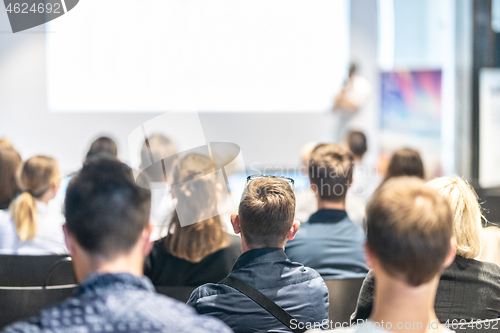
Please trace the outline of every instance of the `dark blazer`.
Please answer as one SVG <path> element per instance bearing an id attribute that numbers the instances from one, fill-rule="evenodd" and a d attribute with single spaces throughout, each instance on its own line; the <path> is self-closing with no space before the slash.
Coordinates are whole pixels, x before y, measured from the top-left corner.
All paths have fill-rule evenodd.
<path id="1" fill-rule="evenodd" d="M 312 269 L 290 261 L 282 250 L 277 248 L 264 248 L 250 250 L 242 254 L 236 262 L 229 276 L 242 280 L 262 293 L 291 314 L 297 321 L 302 323 L 307 327 L 319 326 L 327 321 L 329 301 L 328 290 L 324 281 L 318 273 Z M 194 290 L 187 304 L 193 306 L 199 314 L 214 316 L 222 321 L 232 328 L 235 333 L 262 332 L 291 332 L 288 328 L 255 302 L 237 290 L 222 284 L 206 284 Z"/>
<path id="2" fill-rule="evenodd" d="M 445 269 L 440 279 L 435 301 L 435 308 L 436 314 L 439 320 L 444 324 L 447 320 L 460 319 L 470 320 L 489 319 L 500 317 L 500 267 L 494 264 L 456 256 L 455 260 L 449 267 Z M 375 285 L 375 280 L 372 272 L 370 271 L 364 281 L 359 295 L 356 309 L 350 320 L 354 322 L 359 319 L 367 319 L 370 315 L 372 310 Z"/>
<path id="3" fill-rule="evenodd" d="M 235 262 L 241 254 L 241 238 L 237 236 L 229 235 L 230 241 L 229 246 L 209 255 L 199 262 L 195 263 L 176 257 L 169 253 L 165 247 L 164 238 L 156 241 L 150 254 L 146 259 L 144 269 L 144 275 L 150 278 L 154 285 L 163 286 L 191 286 L 196 287 L 206 283 L 214 283 L 218 282 L 228 275 L 232 268 Z"/>

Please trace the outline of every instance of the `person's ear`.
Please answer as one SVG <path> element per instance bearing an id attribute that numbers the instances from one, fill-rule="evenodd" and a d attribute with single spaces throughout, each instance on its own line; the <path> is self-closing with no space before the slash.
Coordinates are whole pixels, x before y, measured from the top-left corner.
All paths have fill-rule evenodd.
<path id="1" fill-rule="evenodd" d="M 69 254 L 72 256 L 74 255 L 74 251 L 75 249 L 74 245 L 74 241 L 73 237 L 67 228 L 66 224 L 64 224 L 62 228 L 63 228 L 64 238 L 65 244 Z"/>
<path id="2" fill-rule="evenodd" d="M 364 251 L 367 265 L 369 268 L 373 268 L 375 266 L 376 258 L 370 248 L 367 242 L 365 242 L 364 247 Z"/>
<path id="3" fill-rule="evenodd" d="M 317 187 L 312 181 L 310 177 L 309 176 L 310 190 L 312 190 L 316 195 L 317 191 Z"/>
<path id="4" fill-rule="evenodd" d="M 239 216 L 238 214 L 232 214 L 231 217 L 231 223 L 233 227 L 233 230 L 235 234 L 240 234 L 241 232 L 241 228 Z"/>
<path id="5" fill-rule="evenodd" d="M 452 264 L 455 259 L 456 255 L 457 242 L 455 236 L 453 236 L 450 240 L 450 248 L 448 253 L 443 263 L 443 268 L 446 268 Z"/>
<path id="6" fill-rule="evenodd" d="M 292 226 L 289 231 L 287 235 L 287 239 L 291 241 L 292 240 L 296 237 L 295 236 L 298 231 L 300 227 L 300 221 L 298 220 L 294 220 Z"/>
<path id="7" fill-rule="evenodd" d="M 154 244 L 155 243 L 150 241 L 150 238 L 153 227 L 149 222 L 147 226 L 143 231 L 141 236 L 142 248 L 142 252 L 144 257 L 146 257 L 150 253 Z"/>
<path id="8" fill-rule="evenodd" d="M 52 186 L 52 189 L 55 194 L 57 193 L 60 187 L 61 181 L 61 179 L 57 180 Z"/>

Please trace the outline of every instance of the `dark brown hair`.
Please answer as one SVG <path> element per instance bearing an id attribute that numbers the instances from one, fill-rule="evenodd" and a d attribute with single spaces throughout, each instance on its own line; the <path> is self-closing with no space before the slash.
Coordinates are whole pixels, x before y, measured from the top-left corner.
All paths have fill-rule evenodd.
<path id="1" fill-rule="evenodd" d="M 117 158 L 118 152 L 117 146 L 115 141 L 109 137 L 103 136 L 93 141 L 87 153 L 86 158 L 88 160 L 94 157 L 103 155 L 114 158 Z"/>
<path id="2" fill-rule="evenodd" d="M 101 256 L 107 259 L 111 259 L 121 254 L 128 253 L 135 246 L 143 231 L 148 225 L 150 216 L 151 198 L 150 190 L 141 188 L 135 182 L 132 171 L 128 166 L 109 156 L 103 156 L 98 158 L 87 161 L 77 176 L 71 180 L 67 190 L 64 208 L 67 228 L 76 239 L 81 247 L 89 254 L 93 256 Z"/>
<path id="3" fill-rule="evenodd" d="M 374 194 L 367 207 L 367 239 L 368 247 L 381 263 L 385 271 L 394 276 L 401 276 L 409 285 L 418 286 L 429 281 L 441 272 L 443 263 L 450 249 L 450 240 L 453 235 L 453 223 L 451 210 L 448 202 L 435 190 L 425 185 L 423 181 L 415 177 L 398 177 L 387 181 L 380 186 Z"/>
<path id="4" fill-rule="evenodd" d="M 364 155 L 367 150 L 367 141 L 366 137 L 364 133 L 360 131 L 350 131 L 347 137 L 347 143 L 349 147 L 349 148 L 354 155 L 355 156 L 360 158 Z"/>
<path id="5" fill-rule="evenodd" d="M 394 177 L 407 176 L 414 176 L 419 178 L 424 179 L 424 168 L 422 160 L 419 152 L 413 149 L 409 148 L 403 148 L 396 151 L 392 156 L 385 176 L 384 181 Z"/>
<path id="6" fill-rule="evenodd" d="M 21 157 L 18 152 L 11 148 L 0 148 L 0 209 L 7 209 L 12 201 L 20 192 L 20 190 L 16 178 L 17 171 L 22 162 Z"/>
<path id="7" fill-rule="evenodd" d="M 293 224 L 295 209 L 295 196 L 293 190 L 288 182 L 284 180 L 275 178 L 259 178 L 250 182 L 244 192 L 239 207 L 239 215 L 242 234 L 247 244 L 251 246 L 282 247 L 288 232 Z"/>
<path id="8" fill-rule="evenodd" d="M 352 154 L 349 149 L 341 145 L 333 144 L 319 144 L 312 152 L 309 162 L 308 171 L 311 183 L 314 184 L 321 200 L 335 202 L 344 201 L 348 189 L 352 181 L 354 159 Z"/>
<path id="9" fill-rule="evenodd" d="M 199 154 L 191 153 L 179 161 L 174 170 L 173 177 L 173 184 L 177 184 L 175 194 L 179 203 L 176 208 L 182 210 L 181 214 L 189 220 L 199 221 L 199 216 L 206 216 L 206 212 L 215 212 L 217 205 L 217 196 L 214 192 L 216 185 L 214 177 L 208 175 L 213 172 L 212 162 L 210 158 Z M 219 215 L 182 227 L 176 210 L 173 215 L 170 226 L 169 233 L 164 240 L 166 250 L 173 255 L 191 262 L 199 262 L 207 256 L 229 245 L 229 236 L 224 230 Z M 196 183 L 190 182 L 196 178 Z"/>

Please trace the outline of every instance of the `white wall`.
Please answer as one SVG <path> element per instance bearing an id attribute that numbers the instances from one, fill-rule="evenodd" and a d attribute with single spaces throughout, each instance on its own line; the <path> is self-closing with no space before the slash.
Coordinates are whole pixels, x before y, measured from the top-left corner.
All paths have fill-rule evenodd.
<path id="1" fill-rule="evenodd" d="M 159 115 L 150 113 L 134 113 L 114 114 L 96 113 L 68 114 L 47 112 L 46 103 L 45 42 L 44 27 L 34 28 L 25 33 L 12 34 L 5 10 L 0 12 L 0 138 L 9 137 L 25 159 L 35 154 L 45 154 L 55 157 L 60 163 L 64 172 L 72 172 L 78 168 L 91 141 L 99 134 L 110 134 L 118 140 L 121 159 L 128 160 L 127 138 L 130 131 L 145 121 Z M 199 114 L 208 141 L 229 141 L 240 145 L 246 163 L 260 163 L 264 166 L 286 166 L 299 164 L 299 151 L 302 145 L 310 141 L 327 141 L 331 138 L 332 118 L 330 114 L 311 113 L 269 114 L 221 113 Z"/>

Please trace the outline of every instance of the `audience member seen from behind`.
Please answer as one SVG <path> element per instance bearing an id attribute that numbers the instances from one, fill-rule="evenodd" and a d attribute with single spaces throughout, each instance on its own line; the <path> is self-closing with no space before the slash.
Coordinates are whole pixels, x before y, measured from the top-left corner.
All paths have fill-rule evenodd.
<path id="1" fill-rule="evenodd" d="M 93 141 L 86 155 L 86 161 L 98 155 L 104 155 L 110 158 L 118 158 L 118 150 L 117 145 L 115 141 L 109 137 L 105 136 L 101 136 Z"/>
<path id="2" fill-rule="evenodd" d="M 391 178 L 395 177 L 408 176 L 414 176 L 419 178 L 424 179 L 424 166 L 419 152 L 413 149 L 409 148 L 403 148 L 396 151 L 392 156 L 389 163 L 385 176 L 383 180 L 384 182 Z"/>
<path id="3" fill-rule="evenodd" d="M 152 134 L 143 144 L 141 148 L 141 165 L 142 173 L 146 176 L 152 197 L 151 202 L 151 212 L 150 221 L 153 226 L 152 236 L 151 240 L 154 241 L 166 236 L 168 232 L 169 223 L 175 210 L 170 192 L 170 187 L 168 183 L 168 179 L 172 172 L 173 165 L 177 159 L 177 151 L 173 142 L 168 138 L 162 134 Z"/>
<path id="4" fill-rule="evenodd" d="M 500 317 L 500 267 L 494 264 L 481 262 L 474 259 L 478 256 L 481 248 L 482 216 L 478 198 L 472 187 L 459 177 L 451 178 L 447 176 L 430 181 L 426 186 L 437 190 L 451 206 L 453 217 L 453 232 L 457 242 L 457 252 L 454 262 L 444 271 L 439 284 L 434 305 L 437 316 L 441 322 L 456 320 L 475 320 L 496 318 Z M 359 297 L 356 311 L 352 320 L 369 318 L 373 305 L 375 283 L 373 275 L 370 271 L 364 282 Z"/>
<path id="5" fill-rule="evenodd" d="M 174 211 L 167 236 L 155 242 L 152 251 L 146 260 L 145 269 L 145 275 L 151 279 L 154 285 L 183 286 L 199 286 L 205 283 L 216 283 L 229 274 L 234 263 L 241 253 L 241 242 L 240 237 L 230 235 L 225 232 L 219 215 L 214 216 L 197 223 L 185 226 L 181 226 L 177 212 Z M 211 159 L 205 156 L 197 154 L 189 154 L 177 164 L 173 173 L 173 184 L 183 184 L 175 189 L 175 196 L 184 203 L 182 209 L 189 210 L 198 216 L 206 216 L 205 212 L 216 211 L 218 202 L 215 178 L 211 173 L 213 172 Z M 191 182 L 197 177 L 196 183 Z"/>
<path id="6" fill-rule="evenodd" d="M 318 271 L 324 279 L 335 279 L 358 278 L 364 277 L 368 271 L 365 261 L 363 246 L 365 239 L 365 233 L 360 226 L 351 221 L 345 210 L 346 193 L 352 181 L 354 161 L 351 152 L 344 146 L 333 144 L 321 144 L 315 148 L 311 154 L 308 173 L 312 190 L 316 194 L 318 211 L 310 216 L 308 222 L 303 224 L 300 231 L 293 241 L 289 242 L 286 247 L 286 253 L 290 260 L 299 262 Z"/>
<path id="7" fill-rule="evenodd" d="M 115 141 L 109 137 L 105 136 L 100 136 L 91 143 L 90 147 L 85 156 L 83 163 L 90 160 L 103 157 L 112 158 L 118 159 L 118 152 L 117 145 Z M 71 180 L 78 172 L 73 172 L 62 179 L 60 187 L 53 201 L 53 205 L 54 209 L 62 209 L 64 205 L 64 201 L 68 185 Z"/>
<path id="8" fill-rule="evenodd" d="M 350 150 L 354 156 L 354 161 L 353 182 L 352 186 L 348 189 L 346 199 L 346 210 L 351 220 L 360 226 L 364 225 L 366 206 L 373 193 L 379 185 L 381 181 L 376 165 L 370 165 L 363 160 L 363 158 L 368 149 L 367 139 L 364 133 L 360 131 L 351 131 L 347 137 L 346 143 Z"/>
<path id="9" fill-rule="evenodd" d="M 235 233 L 241 234 L 242 244 L 242 254 L 235 263 L 232 271 L 225 280 L 218 284 L 206 284 L 196 289 L 187 302 L 201 314 L 206 314 L 219 318 L 227 324 L 236 332 L 290 332 L 289 328 L 243 293 L 227 285 L 227 279 L 237 279 L 257 290 L 293 316 L 297 321 L 314 327 L 314 323 L 320 323 L 328 318 L 328 290 L 321 276 L 314 270 L 289 260 L 283 251 L 286 241 L 293 239 L 300 226 L 300 222 L 294 221 L 295 201 L 292 185 L 283 179 L 268 177 L 251 180 L 244 192 L 239 207 L 239 214 L 230 216 Z"/>
<path id="10" fill-rule="evenodd" d="M 8 208 L 13 200 L 20 194 L 20 189 L 16 177 L 18 169 L 22 162 L 20 155 L 13 148 L 0 148 L 0 231 L 0 254 L 12 252 L 17 242 L 17 238 L 15 236 L 15 230 Z"/>
<path id="11" fill-rule="evenodd" d="M 18 169 L 22 162 L 21 157 L 18 152 L 11 148 L 0 148 L 0 210 L 4 210 L 8 208 L 11 202 L 20 192 L 16 177 Z"/>
<path id="12" fill-rule="evenodd" d="M 115 159 L 101 158 L 87 163 L 69 185 L 65 202 L 66 225 L 64 229 L 67 246 L 72 258 L 76 277 L 80 284 L 72 297 L 60 304 L 41 312 L 38 316 L 12 325 L 4 332 L 46 332 L 50 331 L 71 332 L 94 331 L 131 332 L 157 332 L 164 331 L 187 332 L 231 332 L 224 324 L 214 319 L 200 317 L 189 307 L 179 302 L 156 293 L 149 279 L 142 276 L 144 258 L 150 250 L 149 238 L 151 230 L 149 222 L 150 206 L 150 191 L 136 185 L 130 168 Z M 70 314 L 71 321 L 66 318 L 65 313 Z"/>
<path id="13" fill-rule="evenodd" d="M 10 222 L 6 228 L 2 230 L 2 243 L 6 240 L 7 244 L 0 244 L 0 248 L 3 253 L 7 253 L 27 255 L 58 254 L 66 253 L 62 228 L 64 220 L 60 212 L 50 209 L 48 204 L 56 195 L 60 182 L 60 172 L 56 161 L 50 157 L 42 156 L 36 156 L 27 160 L 20 168 L 18 180 L 22 193 L 10 204 Z"/>
<path id="14" fill-rule="evenodd" d="M 438 321 L 433 308 L 436 291 L 442 271 L 452 263 L 455 257 L 455 239 L 453 235 L 452 215 L 448 202 L 434 190 L 415 177 L 402 177 L 387 181 L 376 191 L 367 208 L 367 243 L 366 248 L 368 262 L 376 279 L 375 300 L 373 311 L 368 320 L 360 324 L 357 328 L 345 329 L 341 332 L 451 332 Z"/>

